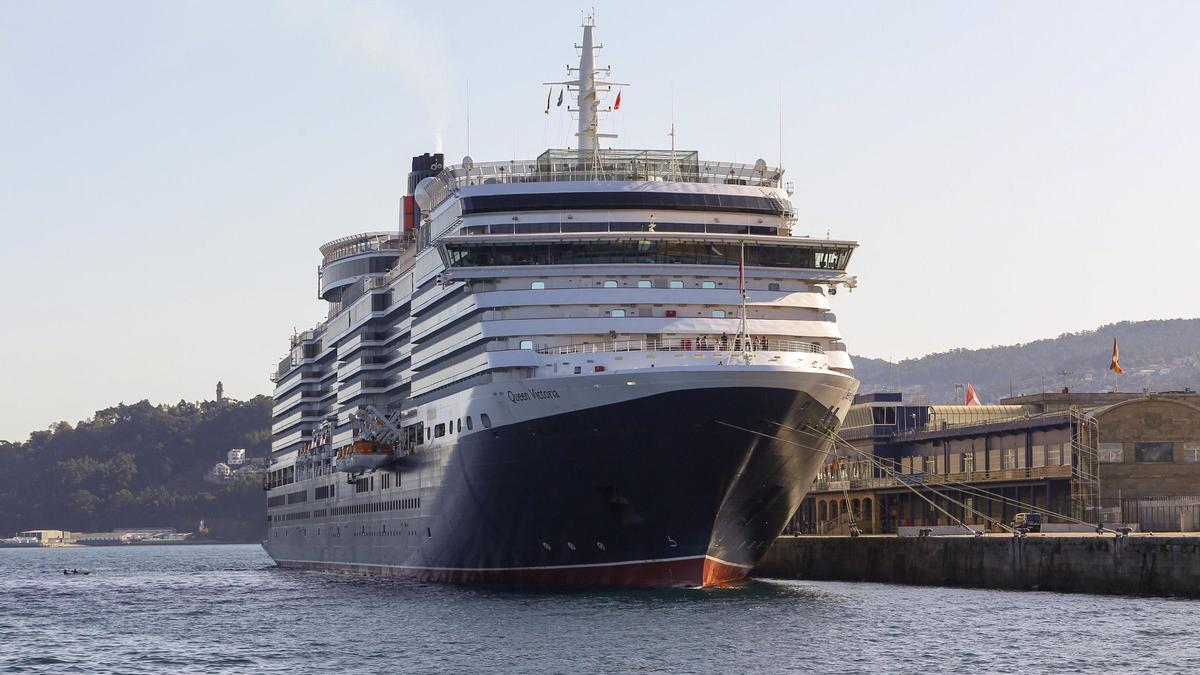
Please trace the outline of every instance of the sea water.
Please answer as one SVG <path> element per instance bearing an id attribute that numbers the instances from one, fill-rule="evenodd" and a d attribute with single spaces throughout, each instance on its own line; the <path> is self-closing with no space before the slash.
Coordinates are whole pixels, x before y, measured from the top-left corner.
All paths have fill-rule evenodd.
<path id="1" fill-rule="evenodd" d="M 1200 672 L 1200 601 L 824 582 L 758 580 L 733 588 L 697 590 L 559 591 L 451 586 L 278 569 L 257 545 L 238 546 L 148 546 L 0 550 L 0 672 L 91 673 L 295 673 L 488 672 L 541 673 L 642 672 L 691 673 L 812 672 Z M 63 575 L 63 568 L 90 571 L 88 575 Z"/>

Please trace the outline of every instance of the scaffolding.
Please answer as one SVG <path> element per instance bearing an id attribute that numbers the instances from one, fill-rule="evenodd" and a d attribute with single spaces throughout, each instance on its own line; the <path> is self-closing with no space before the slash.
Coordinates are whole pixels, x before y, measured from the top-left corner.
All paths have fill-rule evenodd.
<path id="1" fill-rule="evenodd" d="M 1071 493 L 1070 498 L 1072 517 L 1088 522 L 1100 522 L 1100 489 L 1098 447 L 1098 422 L 1094 416 L 1075 407 L 1070 408 L 1072 444 L 1072 476 L 1070 484 Z"/>

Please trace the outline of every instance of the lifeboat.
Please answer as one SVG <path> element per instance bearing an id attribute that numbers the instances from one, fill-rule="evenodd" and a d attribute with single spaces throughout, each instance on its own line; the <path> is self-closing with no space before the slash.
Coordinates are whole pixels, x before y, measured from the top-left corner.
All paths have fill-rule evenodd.
<path id="1" fill-rule="evenodd" d="M 307 467 L 313 465 L 313 449 L 310 442 L 306 442 L 298 451 L 295 463 L 298 467 Z"/>
<path id="2" fill-rule="evenodd" d="M 378 441 L 360 440 L 337 449 L 335 463 L 337 471 L 352 474 L 358 474 L 378 469 L 394 461 L 392 445 Z"/>

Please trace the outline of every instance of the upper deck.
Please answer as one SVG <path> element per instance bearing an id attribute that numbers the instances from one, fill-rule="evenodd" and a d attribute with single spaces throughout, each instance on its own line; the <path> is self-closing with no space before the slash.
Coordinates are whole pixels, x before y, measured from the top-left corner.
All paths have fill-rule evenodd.
<path id="1" fill-rule="evenodd" d="M 446 166 L 441 173 L 423 183 L 430 213 L 468 186 L 568 182 L 684 183 L 745 186 L 792 190 L 782 181 L 783 169 L 769 166 L 762 159 L 754 164 L 701 160 L 695 151 L 631 149 L 558 150 L 544 151 L 537 159 L 479 163 L 464 158 L 464 164 Z"/>

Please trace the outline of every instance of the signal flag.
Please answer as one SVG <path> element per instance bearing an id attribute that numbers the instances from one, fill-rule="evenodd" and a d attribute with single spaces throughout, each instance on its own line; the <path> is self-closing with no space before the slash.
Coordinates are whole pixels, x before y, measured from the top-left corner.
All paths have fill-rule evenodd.
<path id="1" fill-rule="evenodd" d="M 1111 361 L 1109 368 L 1111 370 L 1117 375 L 1123 375 L 1123 370 L 1119 362 L 1119 352 L 1117 339 L 1115 336 L 1113 346 Z"/>

